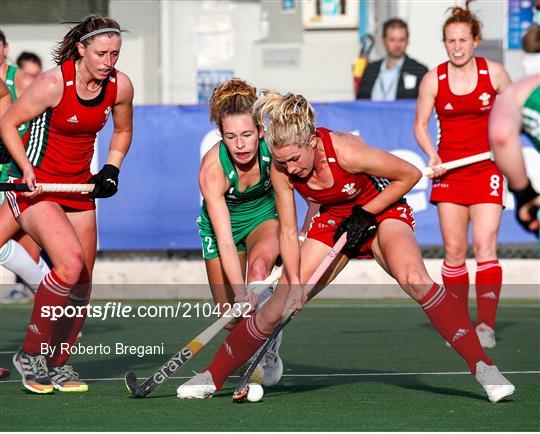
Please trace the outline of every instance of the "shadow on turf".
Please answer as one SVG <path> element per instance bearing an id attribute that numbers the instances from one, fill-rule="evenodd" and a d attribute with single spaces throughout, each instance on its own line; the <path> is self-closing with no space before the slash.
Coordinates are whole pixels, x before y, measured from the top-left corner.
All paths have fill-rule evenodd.
<path id="1" fill-rule="evenodd" d="M 341 377 L 286 377 L 277 385 L 267 389 L 267 394 L 274 396 L 312 391 L 343 384 L 364 383 L 377 383 L 386 384 L 402 388 L 449 396 L 457 396 L 475 399 L 485 401 L 487 397 L 481 394 L 453 388 L 429 385 L 423 382 L 419 375 L 407 375 L 406 377 L 386 376 L 379 374 L 391 374 L 392 372 L 386 371 L 339 370 L 334 369 L 333 373 L 345 375 Z M 320 372 L 320 367 L 316 367 L 303 364 L 288 364 L 287 367 L 291 372 Z M 359 376 L 364 373 L 373 375 Z M 231 389 L 229 395 L 233 394 Z"/>

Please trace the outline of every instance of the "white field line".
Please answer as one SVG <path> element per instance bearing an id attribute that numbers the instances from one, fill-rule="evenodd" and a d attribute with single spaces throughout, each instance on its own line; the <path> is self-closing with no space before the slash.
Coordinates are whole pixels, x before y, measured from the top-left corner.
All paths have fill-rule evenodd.
<path id="1" fill-rule="evenodd" d="M 417 375 L 434 376 L 463 375 L 470 375 L 470 372 L 466 371 L 451 371 L 447 372 L 395 372 L 381 373 L 377 372 L 371 373 L 332 373 L 310 374 L 283 374 L 282 377 L 295 378 L 312 378 L 361 377 L 388 377 L 411 376 Z M 96 382 L 105 381 L 120 381 L 125 379 L 122 377 L 113 377 L 111 378 L 84 378 L 83 381 L 92 381 Z M 502 371 L 503 374 L 531 374 L 535 375 L 540 374 L 540 371 Z M 175 376 L 168 378 L 172 379 L 189 379 L 193 376 Z M 20 382 L 20 380 L 7 380 L 0 383 L 15 383 Z M 146 380 L 148 377 L 140 377 L 139 380 Z M 239 376 L 231 376 L 231 378 L 239 378 Z"/>

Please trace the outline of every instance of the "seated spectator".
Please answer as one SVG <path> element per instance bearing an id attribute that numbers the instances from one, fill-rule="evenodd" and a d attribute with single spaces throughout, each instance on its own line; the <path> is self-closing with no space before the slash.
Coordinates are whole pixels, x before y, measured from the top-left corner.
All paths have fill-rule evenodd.
<path id="1" fill-rule="evenodd" d="M 33 52 L 29 52 L 23 51 L 18 57 L 16 61 L 18 67 L 25 72 L 35 77 L 41 73 L 42 69 L 42 62 L 39 56 Z"/>
<path id="2" fill-rule="evenodd" d="M 385 58 L 368 64 L 362 78 L 356 97 L 358 99 L 370 99 L 376 101 L 392 101 L 398 99 L 417 99 L 421 79 L 428 71 L 427 67 L 406 55 L 409 34 L 407 23 L 401 19 L 393 18 L 384 23 L 382 40 L 387 54 Z"/>

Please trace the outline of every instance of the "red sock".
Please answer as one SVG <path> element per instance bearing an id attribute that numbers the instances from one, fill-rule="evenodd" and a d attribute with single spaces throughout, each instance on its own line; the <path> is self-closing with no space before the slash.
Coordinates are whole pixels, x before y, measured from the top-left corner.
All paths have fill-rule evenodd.
<path id="1" fill-rule="evenodd" d="M 477 307 L 478 312 L 477 317 L 477 324 L 485 323 L 494 330 L 495 328 L 496 313 L 502 284 L 502 269 L 497 259 L 484 262 L 477 262 L 476 281 Z"/>
<path id="2" fill-rule="evenodd" d="M 459 301 L 468 312 L 469 279 L 469 276 L 466 264 L 464 263 L 458 266 L 451 266 L 446 263 L 444 260 L 441 270 L 442 277 L 445 288 L 457 296 Z"/>
<path id="3" fill-rule="evenodd" d="M 428 317 L 434 326 L 442 336 L 458 353 L 468 364 L 471 373 L 476 374 L 476 365 L 478 361 L 483 361 L 489 365 L 493 364 L 490 358 L 486 355 L 481 346 L 473 324 L 468 315 L 459 307 L 458 300 L 448 291 L 441 285 L 435 284 L 420 301 L 421 306 Z"/>
<path id="4" fill-rule="evenodd" d="M 224 342 L 220 347 L 211 363 L 207 369 L 212 375 L 215 386 L 219 390 L 227 378 L 245 363 L 263 345 L 267 337 L 258 328 L 256 324 L 256 314 L 248 318 L 243 319 L 228 335 Z"/>
<path id="5" fill-rule="evenodd" d="M 42 315 L 42 307 L 64 307 L 67 302 L 71 287 L 65 283 L 58 277 L 53 269 L 46 274 L 39 286 L 34 299 L 34 304 L 29 325 L 23 345 L 23 350 L 32 355 L 36 355 L 41 353 L 41 344 L 44 343 L 48 344 L 50 340 L 52 328 L 55 321 L 52 321 L 51 314 L 52 313 L 49 309 L 48 314 Z"/>
<path id="6" fill-rule="evenodd" d="M 87 316 L 87 309 L 78 307 L 87 307 L 90 298 L 82 298 L 70 295 L 68 301 L 67 306 L 72 306 L 76 311 L 76 315 L 65 315 L 58 319 L 53 325 L 52 329 L 50 345 L 54 347 L 56 351 L 52 357 L 48 357 L 47 364 L 50 367 L 56 367 L 64 365 L 70 357 L 70 350 L 75 342 L 78 334 L 81 330 Z"/>

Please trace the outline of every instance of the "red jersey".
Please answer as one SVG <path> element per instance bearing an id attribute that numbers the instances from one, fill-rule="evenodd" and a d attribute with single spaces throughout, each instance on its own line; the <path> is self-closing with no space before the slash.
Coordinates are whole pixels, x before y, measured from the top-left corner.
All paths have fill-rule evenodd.
<path id="1" fill-rule="evenodd" d="M 322 140 L 329 167 L 331 171 L 334 182 L 331 188 L 319 189 L 313 189 L 308 186 L 309 178 L 304 178 L 292 177 L 291 180 L 295 189 L 308 201 L 320 204 L 322 209 L 327 210 L 337 216 L 346 217 L 350 215 L 352 206 L 357 205 L 364 205 L 373 199 L 389 183 L 388 180 L 364 174 L 353 174 L 344 170 L 338 163 L 337 158 L 330 135 L 331 131 L 325 128 L 317 128 L 316 133 Z"/>
<path id="2" fill-rule="evenodd" d="M 449 161 L 489 151 L 488 126 L 489 114 L 496 97 L 496 92 L 491 83 L 486 60 L 482 58 L 476 58 L 478 75 L 476 88 L 470 93 L 465 95 L 456 95 L 451 92 L 448 79 L 448 62 L 439 65 L 437 69 L 438 79 L 438 89 L 435 101 L 435 107 L 439 124 L 439 131 L 438 152 L 443 162 Z M 433 185 L 430 199 L 432 203 L 445 202 L 469 205 L 480 203 L 491 203 L 502 204 L 503 199 L 502 188 L 502 175 L 494 163 L 489 160 L 481 162 L 448 171 L 445 175 L 433 180 Z"/>
<path id="3" fill-rule="evenodd" d="M 344 170 L 339 165 L 330 135 L 330 130 L 323 128 L 317 128 L 317 135 L 322 139 L 327 159 L 334 180 L 333 187 L 317 190 L 311 189 L 308 185 L 308 179 L 291 178 L 292 182 L 295 188 L 305 199 L 322 205 L 319 211 L 313 218 L 307 236 L 333 248 L 335 233 L 342 220 L 350 216 L 354 205 L 365 205 L 380 193 L 390 181 L 365 174 L 353 174 Z M 410 208 L 403 199 L 391 205 L 377 215 L 376 219 L 379 224 L 386 219 L 394 219 L 403 221 L 414 229 L 414 219 Z M 371 244 L 376 235 L 375 234 L 360 247 L 355 255 L 359 258 L 367 258 L 372 257 Z"/>
<path id="4" fill-rule="evenodd" d="M 31 126 L 23 138 L 26 148 L 26 153 L 32 165 L 38 182 L 59 182 L 84 183 L 91 177 L 90 164 L 94 151 L 94 145 L 98 131 L 102 129 L 115 103 L 117 95 L 116 70 L 104 81 L 100 94 L 92 100 L 84 100 L 78 97 L 76 90 L 75 64 L 73 60 L 69 60 L 61 64 L 64 87 L 62 99 L 56 107 L 47 109 L 44 113 L 32 120 Z M 20 172 L 15 166 L 9 176 L 18 177 L 22 176 Z"/>
<path id="5" fill-rule="evenodd" d="M 438 89 L 435 101 L 435 107 L 439 124 L 438 152 L 443 162 L 449 161 L 489 151 L 488 128 L 489 113 L 496 98 L 496 92 L 491 83 L 486 60 L 482 58 L 476 58 L 478 75 L 476 88 L 470 93 L 465 95 L 456 95 L 451 92 L 448 77 L 448 62 L 442 64 L 437 67 L 438 83 Z"/>

